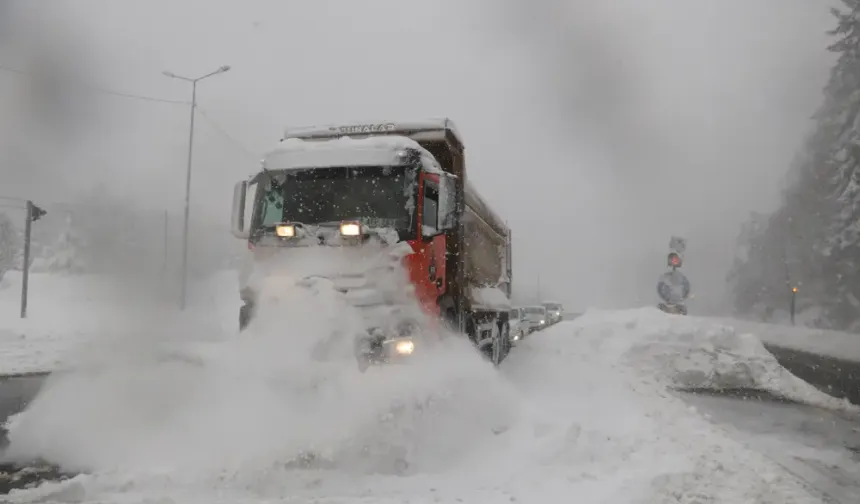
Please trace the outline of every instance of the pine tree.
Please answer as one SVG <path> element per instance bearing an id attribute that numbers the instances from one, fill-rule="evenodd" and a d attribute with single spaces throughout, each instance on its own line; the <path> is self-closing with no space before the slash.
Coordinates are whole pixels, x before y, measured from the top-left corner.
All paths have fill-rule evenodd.
<path id="1" fill-rule="evenodd" d="M 818 116 L 819 122 L 816 150 L 812 161 L 816 164 L 808 168 L 808 185 L 816 188 L 821 202 L 816 210 L 826 216 L 822 226 L 826 233 L 816 246 L 823 256 L 820 282 L 822 287 L 820 302 L 824 309 L 824 317 L 831 327 L 851 330 L 860 318 L 860 291 L 857 256 L 860 251 L 860 3 L 856 0 L 843 0 L 849 11 L 832 10 L 838 21 L 837 27 L 829 33 L 839 38 L 827 49 L 840 54 L 825 91 L 825 102 Z"/>
<path id="2" fill-rule="evenodd" d="M 798 308 L 805 304 L 821 307 L 826 325 L 849 330 L 860 318 L 860 262 L 856 259 L 860 253 L 860 0 L 842 0 L 848 10 L 832 9 L 838 25 L 828 33 L 838 39 L 827 48 L 839 55 L 824 91 L 824 102 L 814 117 L 816 126 L 790 170 L 790 186 L 784 193 L 781 207 L 763 223 L 750 221 L 742 231 L 739 246 L 745 253 L 739 255 L 728 277 L 734 290 L 736 311 L 748 314 L 753 305 L 760 304 L 772 310 L 788 305 L 791 287 L 799 287 L 802 293 Z"/>

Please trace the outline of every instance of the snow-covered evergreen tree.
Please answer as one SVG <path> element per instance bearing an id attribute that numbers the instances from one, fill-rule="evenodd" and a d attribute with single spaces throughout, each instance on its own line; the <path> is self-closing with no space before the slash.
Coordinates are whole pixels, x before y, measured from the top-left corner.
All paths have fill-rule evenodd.
<path id="1" fill-rule="evenodd" d="M 841 0 L 847 9 L 832 9 L 838 25 L 829 33 L 838 39 L 827 49 L 839 54 L 824 93 L 824 102 L 815 116 L 816 127 L 790 171 L 790 185 L 783 195 L 782 206 L 768 218 L 766 224 L 749 222 L 739 241 L 744 253 L 739 255 L 728 278 L 734 289 L 736 310 L 741 313 L 750 313 L 755 305 L 762 305 L 770 311 L 788 306 L 791 287 L 799 287 L 798 310 L 811 305 L 821 310 L 821 325 L 843 329 L 858 329 L 860 322 L 860 0 Z"/>
<path id="2" fill-rule="evenodd" d="M 823 308 L 823 317 L 829 326 L 842 329 L 855 329 L 860 317 L 860 262 L 856 259 L 860 250 L 860 3 L 856 0 L 842 0 L 848 11 L 832 10 L 837 19 L 837 27 L 829 33 L 839 38 L 829 49 L 840 54 L 837 63 L 832 71 L 825 93 L 825 102 L 817 117 L 819 121 L 811 164 L 807 169 L 805 192 L 816 192 L 820 201 L 814 213 L 826 216 L 820 220 L 822 236 L 814 245 L 821 257 L 820 304 Z"/>

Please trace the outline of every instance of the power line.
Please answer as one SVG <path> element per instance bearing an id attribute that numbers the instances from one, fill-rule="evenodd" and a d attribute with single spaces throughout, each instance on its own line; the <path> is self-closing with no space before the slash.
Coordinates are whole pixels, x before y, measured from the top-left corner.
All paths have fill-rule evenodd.
<path id="1" fill-rule="evenodd" d="M 190 105 L 189 101 L 166 99 L 117 91 L 94 86 L 82 86 L 85 90 L 107 95 L 129 99 L 133 99 L 141 101 L 161 103 L 186 105 Z M 0 70 L 20 75 L 29 76 L 35 76 L 35 74 L 18 69 L 9 67 L 4 65 L 0 65 Z"/>
<path id="2" fill-rule="evenodd" d="M 249 149 L 241 142 L 237 140 L 213 119 L 198 105 L 197 110 L 202 117 L 217 131 L 223 136 L 230 141 L 239 149 L 248 155 L 256 161 L 260 156 Z"/>
<path id="3" fill-rule="evenodd" d="M 185 105 L 191 105 L 188 101 L 164 99 L 160 98 L 146 96 L 120 92 L 106 89 L 96 88 L 89 88 L 92 90 L 100 93 L 117 97 L 133 99 L 150 102 Z"/>

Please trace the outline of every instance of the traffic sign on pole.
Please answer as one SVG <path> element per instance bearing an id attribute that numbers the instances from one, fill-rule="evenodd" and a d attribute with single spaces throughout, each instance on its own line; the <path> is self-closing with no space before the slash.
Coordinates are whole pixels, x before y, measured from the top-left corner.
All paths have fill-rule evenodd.
<path id="1" fill-rule="evenodd" d="M 685 275 L 679 271 L 674 270 L 665 273 L 658 279 L 657 290 L 659 296 L 664 302 L 672 304 L 678 304 L 683 302 L 689 297 L 691 290 L 691 284 Z"/>
<path id="2" fill-rule="evenodd" d="M 683 237 L 672 236 L 670 240 L 669 249 L 676 252 L 681 255 L 686 249 L 686 241 Z"/>

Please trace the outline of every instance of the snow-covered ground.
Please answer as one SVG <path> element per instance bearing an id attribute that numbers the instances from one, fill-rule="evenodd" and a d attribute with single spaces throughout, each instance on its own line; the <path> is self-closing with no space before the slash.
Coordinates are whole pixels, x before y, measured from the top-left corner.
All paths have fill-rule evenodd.
<path id="1" fill-rule="evenodd" d="M 481 360 L 470 346 L 454 338 L 421 355 L 413 365 L 378 368 L 361 375 L 349 356 L 327 351 L 328 359 L 315 357 L 320 346 L 340 344 L 328 338 L 345 308 L 336 297 L 317 290 L 308 295 L 286 292 L 278 309 L 260 313 L 261 323 L 235 338 L 235 273 L 224 273 L 196 291 L 195 308 L 183 317 L 170 316 L 164 308 L 122 309 L 127 297 L 111 294 L 90 303 L 69 278 L 65 288 L 49 288 L 52 279 L 42 278 L 44 295 L 34 296 L 32 318 L 22 323 L 8 317 L 13 346 L 22 333 L 45 355 L 53 342 L 62 341 L 73 353 L 56 350 L 34 368 L 56 362 L 98 364 L 51 377 L 29 409 L 10 421 L 10 456 L 22 459 L 40 456 L 92 474 L 11 494 L 7 502 L 217 503 L 222 502 L 476 502 L 695 503 L 820 503 L 776 463 L 732 439 L 670 391 L 671 387 L 741 386 L 762 388 L 825 407 L 853 409 L 796 379 L 777 364 L 756 337 L 707 320 L 665 315 L 654 309 L 589 313 L 536 334 L 519 345 L 498 371 Z M 310 469 L 295 467 L 297 458 L 310 451 L 323 460 Z M 117 307 L 110 318 L 92 311 L 100 304 Z M 4 290 L 2 309 L 15 313 Z M 18 353 L 31 347 L 19 342 Z"/>
<path id="2" fill-rule="evenodd" d="M 85 343 L 108 344 L 130 334 L 146 333 L 155 318 L 167 332 L 142 335 L 145 339 L 166 337 L 169 332 L 179 331 L 185 324 L 194 324 L 195 330 L 190 333 L 201 337 L 221 337 L 236 330 L 239 300 L 235 298 L 237 273 L 227 270 L 193 286 L 187 312 L 180 315 L 164 306 L 176 306 L 178 301 L 163 297 L 158 304 L 153 302 L 150 290 L 136 287 L 133 280 L 89 275 L 55 275 L 39 273 L 30 275 L 27 318 L 20 319 L 21 273 L 8 271 L 0 285 L 0 375 L 50 371 L 64 367 L 67 360 Z M 173 289 L 173 294 L 178 297 L 178 289 Z M 92 351 L 92 345 L 87 345 L 87 351 Z"/>
<path id="3" fill-rule="evenodd" d="M 855 334 L 798 326 L 792 326 L 788 324 L 769 324 L 745 320 L 729 319 L 712 319 L 740 330 L 754 334 L 763 342 L 787 348 L 816 353 L 822 355 L 851 361 L 860 362 L 860 337 Z"/>

